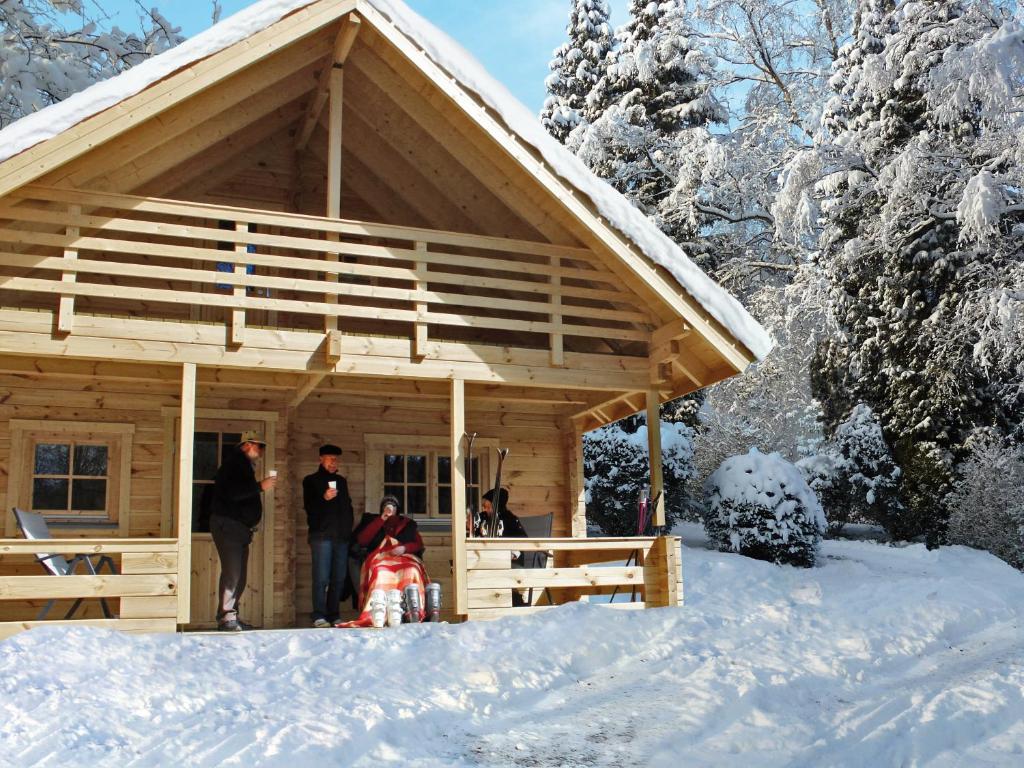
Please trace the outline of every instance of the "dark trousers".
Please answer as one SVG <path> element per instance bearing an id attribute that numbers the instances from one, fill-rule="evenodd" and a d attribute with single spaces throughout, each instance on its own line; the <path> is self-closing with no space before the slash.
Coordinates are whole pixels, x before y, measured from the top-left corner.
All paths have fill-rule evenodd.
<path id="1" fill-rule="evenodd" d="M 212 515 L 210 521 L 210 530 L 221 564 L 221 573 L 219 583 L 219 597 L 217 617 L 219 623 L 238 619 L 238 605 L 246 586 L 249 549 L 252 538 L 252 529 L 237 520 L 219 515 Z"/>
<path id="2" fill-rule="evenodd" d="M 340 599 L 344 588 L 348 565 L 349 542 L 329 539 L 312 539 L 310 543 L 312 559 L 312 620 L 322 618 L 332 621 L 338 618 Z"/>

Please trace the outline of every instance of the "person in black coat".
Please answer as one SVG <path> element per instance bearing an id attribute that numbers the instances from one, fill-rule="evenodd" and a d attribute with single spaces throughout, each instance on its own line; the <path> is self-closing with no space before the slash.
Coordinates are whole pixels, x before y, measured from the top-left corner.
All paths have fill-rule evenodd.
<path id="1" fill-rule="evenodd" d="M 312 607 L 311 620 L 314 627 L 329 627 L 338 617 L 340 600 L 344 590 L 348 567 L 348 558 L 354 518 L 352 503 L 345 478 L 338 473 L 339 460 L 343 450 L 337 446 L 329 444 L 320 448 L 318 470 L 303 479 L 303 497 L 308 527 L 308 539 L 312 558 Z"/>
<path id="2" fill-rule="evenodd" d="M 238 605 L 246 587 L 248 555 L 253 533 L 262 519 L 262 493 L 275 487 L 277 476 L 269 476 L 260 481 L 256 480 L 254 465 L 262 455 L 266 444 L 256 432 L 248 431 L 242 434 L 238 447 L 227 456 L 215 474 L 210 520 L 210 530 L 221 564 L 217 613 L 218 629 L 225 631 L 239 631 L 252 628 L 238 618 Z"/>

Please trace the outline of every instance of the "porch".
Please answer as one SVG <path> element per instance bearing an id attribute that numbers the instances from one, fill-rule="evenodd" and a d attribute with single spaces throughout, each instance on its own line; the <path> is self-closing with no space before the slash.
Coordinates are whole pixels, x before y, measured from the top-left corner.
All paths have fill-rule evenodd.
<path id="1" fill-rule="evenodd" d="M 380 456 L 429 456 L 433 467 L 424 488 L 430 574 L 443 581 L 450 618 L 486 618 L 618 590 L 638 597 L 631 607 L 678 604 L 679 569 L 671 539 L 587 540 L 582 493 L 582 435 L 585 430 L 699 385 L 700 357 L 682 363 L 685 323 L 663 321 L 587 248 L 160 199 L 27 186 L 0 207 L 0 375 L 6 377 L 9 430 L 78 429 L 115 422 L 160 433 L 142 467 L 133 457 L 120 467 L 124 513 L 113 524 L 116 534 L 73 527 L 60 530 L 60 546 L 17 540 L 10 518 L 0 548 L 0 602 L 86 597 L 120 598 L 119 619 L 85 619 L 135 632 L 209 625 L 217 563 L 208 538 L 192 532 L 197 434 L 226 434 L 251 421 L 275 435 L 265 461 L 282 470 L 283 482 L 267 503 L 269 521 L 257 545 L 264 559 L 249 594 L 259 595 L 256 620 L 264 626 L 304 625 L 298 616 L 305 594 L 301 507 L 294 498 L 315 446 L 338 430 L 355 435 L 344 447 L 356 464 L 347 468 L 357 509 L 374 511 L 384 482 Z M 485 446 L 513 445 L 509 483 L 520 515 L 555 513 L 554 538 L 514 543 L 553 553 L 547 570 L 512 572 L 505 542 L 465 539 L 465 431 L 481 432 Z M 56 579 L 29 569 L 27 556 L 61 550 L 117 555 L 120 574 Z M 17 451 L 30 443 L 12 438 L 7 458 L 12 474 L 32 478 Z M 160 509 L 136 507 L 134 485 L 147 484 Z M 527 609 L 511 608 L 512 590 L 532 590 L 538 599 Z M 8 486 L 4 510 L 31 497 L 30 488 Z M 34 624 L 23 618 L 0 623 L 0 636 Z M 45 388 L 72 410 L 43 407 Z M 158 425 L 126 402 L 158 412 Z M 449 476 L 441 482 L 437 461 L 445 461 Z"/>

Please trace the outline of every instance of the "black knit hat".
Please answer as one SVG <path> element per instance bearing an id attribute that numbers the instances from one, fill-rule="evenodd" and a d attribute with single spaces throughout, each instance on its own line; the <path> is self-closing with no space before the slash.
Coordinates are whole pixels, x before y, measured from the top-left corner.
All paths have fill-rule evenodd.
<path id="1" fill-rule="evenodd" d="M 385 495 L 380 502 L 379 512 L 383 513 L 385 507 L 389 505 L 393 506 L 399 515 L 401 512 L 401 506 L 399 500 L 393 495 Z"/>
<path id="2" fill-rule="evenodd" d="M 502 487 L 499 494 L 499 503 L 498 505 L 499 511 L 507 509 L 509 494 L 508 490 L 506 488 Z M 492 488 L 483 495 L 483 500 L 490 501 L 494 506 L 494 489 Z"/>
<path id="3" fill-rule="evenodd" d="M 342 455 L 342 449 L 336 445 L 330 444 L 326 444 L 320 447 L 319 452 L 319 456 L 329 455 L 334 456 L 338 456 Z"/>

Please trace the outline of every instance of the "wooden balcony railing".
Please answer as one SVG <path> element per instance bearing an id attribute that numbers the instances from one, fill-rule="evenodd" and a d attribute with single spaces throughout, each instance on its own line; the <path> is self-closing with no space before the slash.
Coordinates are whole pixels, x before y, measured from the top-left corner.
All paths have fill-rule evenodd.
<path id="1" fill-rule="evenodd" d="M 229 343 L 244 344 L 246 324 L 281 329 L 324 331 L 332 328 L 412 338 L 419 355 L 429 339 L 495 342 L 513 346 L 550 350 L 556 362 L 565 346 L 590 352 L 598 342 L 612 340 L 628 354 L 644 355 L 654 322 L 649 310 L 586 248 L 157 199 L 29 186 L 0 206 L 0 291 L 13 291 L 39 308 L 59 306 L 58 331 L 72 332 L 75 311 L 161 319 L 184 319 L 228 323 Z"/>
<path id="2" fill-rule="evenodd" d="M 39 554 L 80 554 L 111 555 L 119 560 L 118 574 L 56 576 L 44 573 L 39 564 L 31 563 L 40 575 L 0 575 L 0 601 L 21 601 L 41 605 L 50 600 L 119 598 L 119 606 L 114 606 L 115 619 L 28 620 L 0 622 L 0 639 L 34 626 L 62 624 L 100 626 L 133 632 L 174 632 L 178 623 L 178 542 L 173 539 L 145 539 L 113 538 L 109 539 L 56 539 L 40 540 L 0 539 L 0 561 L 16 557 L 30 563 L 28 556 Z M 60 604 L 53 608 L 54 616 L 62 616 Z"/>
<path id="3" fill-rule="evenodd" d="M 621 609 L 674 606 L 682 602 L 682 580 L 679 556 L 680 539 L 676 537 L 625 537 L 621 538 L 468 539 L 466 543 L 468 568 L 467 577 L 469 619 L 487 619 L 544 609 L 585 596 L 601 597 L 616 592 L 620 601 L 603 603 L 609 607 Z M 550 553 L 549 568 L 512 568 L 512 554 L 521 551 Z M 513 589 L 523 595 L 533 590 L 532 606 L 512 607 Z"/>

